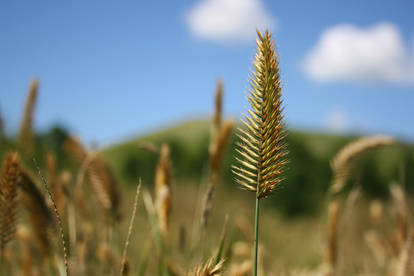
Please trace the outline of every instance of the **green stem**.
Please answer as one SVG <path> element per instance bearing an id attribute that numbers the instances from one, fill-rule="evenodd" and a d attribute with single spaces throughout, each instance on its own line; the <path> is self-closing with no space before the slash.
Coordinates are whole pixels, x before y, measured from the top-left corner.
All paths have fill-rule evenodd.
<path id="1" fill-rule="evenodd" d="M 255 228 L 254 247 L 254 276 L 257 276 L 257 268 L 258 250 L 258 240 L 259 222 L 259 200 L 258 196 L 256 196 L 256 200 L 255 215 Z"/>

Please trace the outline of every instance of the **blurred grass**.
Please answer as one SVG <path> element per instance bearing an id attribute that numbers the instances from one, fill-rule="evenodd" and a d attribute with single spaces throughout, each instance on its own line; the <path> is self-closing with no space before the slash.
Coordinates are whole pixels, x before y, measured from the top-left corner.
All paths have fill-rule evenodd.
<path id="1" fill-rule="evenodd" d="M 263 208 L 263 222 L 261 226 L 264 230 L 260 238 L 263 242 L 264 264 L 269 267 L 299 267 L 316 268 L 323 258 L 326 239 L 326 222 L 325 209 L 327 201 L 326 192 L 331 180 L 330 160 L 346 143 L 358 137 L 290 130 L 288 136 L 290 159 L 289 168 L 286 174 L 286 180 L 273 197 L 263 202 L 268 208 Z M 110 145 L 102 149 L 105 158 L 113 170 L 123 192 L 122 213 L 128 215 L 133 201 L 135 187 L 140 176 L 146 189 L 153 190 L 155 168 L 159 157 L 157 153 L 151 152 L 140 147 L 140 143 L 145 142 L 154 144 L 156 148 L 164 142 L 170 145 L 173 172 L 172 195 L 172 210 L 170 236 L 171 255 L 177 263 L 192 265 L 200 262 L 199 256 L 188 253 L 191 246 L 194 223 L 197 219 L 197 208 L 200 204 L 202 193 L 205 189 L 205 180 L 210 134 L 210 120 L 194 120 L 181 123 L 123 142 Z M 358 254 L 346 253 L 347 259 L 357 259 L 370 254 L 363 246 L 363 238 L 361 234 L 369 228 L 367 211 L 370 200 L 374 198 L 387 198 L 389 182 L 396 180 L 405 185 L 406 191 L 414 193 L 414 148 L 412 144 L 400 143 L 394 146 L 367 153 L 357 160 L 357 165 L 353 170 L 344 197 L 352 185 L 360 185 L 366 193 L 356 208 L 355 220 L 358 224 L 346 226 L 350 234 L 341 241 L 343 251 L 358 251 Z M 207 230 L 208 234 L 203 241 L 205 244 L 204 253 L 214 251 L 226 215 L 230 215 L 229 234 L 228 241 L 244 241 L 251 245 L 254 197 L 242 190 L 234 182 L 229 168 L 234 161 L 234 144 L 237 138 L 233 136 L 225 159 L 222 182 L 217 189 L 211 219 Z M 43 133 L 38 133 L 35 137 L 35 156 L 44 169 L 46 152 L 55 152 L 58 170 L 69 170 L 76 174 L 78 168 L 63 150 L 63 141 L 68 137 L 68 133 L 64 128 L 56 126 Z M 140 200 L 135 225 L 136 233 L 133 237 L 129 255 L 136 259 L 131 260 L 132 269 L 136 270 L 143 248 L 150 236 L 150 229 L 142 202 Z M 1 159 L 7 151 L 18 148 L 12 136 L 0 142 L 0 153 Z M 388 224 L 380 229 L 392 228 L 395 223 L 392 214 L 388 214 L 384 221 Z M 185 228 L 185 254 L 180 251 L 180 232 Z M 26 167 L 33 168 L 33 162 L 28 158 L 24 160 Z M 122 224 L 120 233 L 127 233 L 127 224 Z M 385 210 L 393 211 L 385 199 Z M 149 263 L 149 273 L 157 264 Z"/>
<path id="2" fill-rule="evenodd" d="M 134 187 L 139 177 L 143 178 L 143 183 L 153 183 L 158 154 L 139 147 L 142 142 L 150 143 L 157 147 L 164 142 L 170 146 L 171 154 L 173 178 L 176 182 L 191 183 L 196 186 L 203 182 L 207 172 L 209 142 L 210 138 L 210 120 L 190 120 L 136 138 L 110 145 L 102 149 L 105 158 L 111 166 L 118 181 L 128 187 Z M 326 198 L 325 193 L 331 181 L 331 171 L 329 163 L 332 158 L 345 144 L 358 137 L 290 130 L 287 139 L 289 144 L 290 160 L 286 174 L 286 179 L 272 198 L 266 201 L 266 205 L 272 206 L 282 214 L 290 218 L 306 214 L 315 214 L 323 207 Z M 398 143 L 397 145 L 367 153 L 358 160 L 349 180 L 348 191 L 352 185 L 360 185 L 369 197 L 388 198 L 388 186 L 391 181 L 399 181 L 404 183 L 406 190 L 410 193 L 414 192 L 414 155 L 414 145 L 406 143 Z M 38 160 L 40 164 L 44 164 L 45 156 L 47 152 L 51 151 L 55 153 L 58 170 L 76 168 L 75 163 L 64 153 L 62 145 L 69 133 L 63 128 L 55 125 L 45 133 L 36 134 L 34 155 Z M 230 165 L 234 163 L 234 157 L 238 154 L 234 151 L 235 135 L 233 135 L 225 157 L 222 173 L 222 181 L 225 194 L 234 192 L 237 188 L 230 170 Z M 13 138 L 3 140 L 0 144 L 0 155 L 4 156 L 6 151 L 17 147 Z M 24 160 L 28 168 L 33 168 L 32 160 Z"/>
<path id="3" fill-rule="evenodd" d="M 142 177 L 147 183 L 152 183 L 154 175 L 153 170 L 157 161 L 157 154 L 149 152 L 139 147 L 141 142 L 150 142 L 157 146 L 164 142 L 168 143 L 171 149 L 171 155 L 174 177 L 179 181 L 188 180 L 199 183 L 205 173 L 208 156 L 210 120 L 195 120 L 181 123 L 159 131 L 122 143 L 111 145 L 104 149 L 104 153 L 107 159 L 113 167 L 116 175 L 121 182 L 127 185 L 135 184 L 138 177 Z M 289 144 L 290 160 L 286 174 L 286 180 L 276 193 L 266 204 L 275 206 L 278 210 L 289 217 L 305 214 L 313 213 L 321 208 L 324 202 L 324 195 L 331 180 L 330 160 L 344 145 L 357 137 L 353 135 L 346 136 L 290 130 L 287 139 Z M 395 146 L 368 153 L 358 160 L 358 165 L 353 171 L 349 184 L 360 184 L 366 193 L 373 197 L 388 197 L 387 186 L 391 180 L 402 180 L 406 183 L 408 191 L 414 192 L 414 171 L 410 169 L 414 164 L 414 148 L 411 144 L 400 143 Z M 233 149 L 236 138 L 233 134 L 223 169 L 223 182 L 226 189 L 231 191 L 236 188 L 229 168 L 237 154 Z"/>

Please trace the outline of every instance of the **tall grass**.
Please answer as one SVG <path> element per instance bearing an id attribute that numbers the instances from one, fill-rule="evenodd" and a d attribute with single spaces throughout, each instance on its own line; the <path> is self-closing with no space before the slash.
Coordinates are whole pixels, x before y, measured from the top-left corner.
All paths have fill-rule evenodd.
<path id="1" fill-rule="evenodd" d="M 278 59 L 271 32 L 258 33 L 257 48 L 247 99 L 250 106 L 238 132 L 237 149 L 237 166 L 231 166 L 237 183 L 255 194 L 254 224 L 249 219 L 243 220 L 251 206 L 246 207 L 243 201 L 244 197 L 233 190 L 217 189 L 222 181 L 221 174 L 227 169 L 223 162 L 227 153 L 226 148 L 231 139 L 234 122 L 223 117 L 223 82 L 217 83 L 210 134 L 210 145 L 204 147 L 207 172 L 207 187 L 201 186 L 200 192 L 206 197 L 196 197 L 195 187 L 180 183 L 174 176 L 174 149 L 170 140 L 137 144 L 159 159 L 152 171 L 155 181 L 143 179 L 141 196 L 141 178 L 134 193 L 120 184 L 117 173 L 113 171 L 102 151 L 88 148 L 78 139 L 73 136 L 66 137 L 63 146 L 65 150 L 64 163 L 50 145 L 34 148 L 34 110 L 38 92 L 38 81 L 33 81 L 29 89 L 20 129 L 15 141 L 8 143 L 3 159 L 0 181 L 0 223 L 1 275 L 97 275 L 222 276 L 272 275 L 293 276 L 343 276 L 353 275 L 408 276 L 414 273 L 414 254 L 411 206 L 411 198 L 407 196 L 403 181 L 392 181 L 389 186 L 390 200 L 369 199 L 370 204 L 361 201 L 366 198 L 360 186 L 354 183 L 348 195 L 346 187 L 354 178 L 359 157 L 374 149 L 395 144 L 396 140 L 387 136 L 366 137 L 351 142 L 338 152 L 331 162 L 332 181 L 327 190 L 327 216 L 307 218 L 300 222 L 292 220 L 286 223 L 272 210 L 262 209 L 262 199 L 270 196 L 282 183 L 287 162 L 286 128 L 283 115 L 282 92 Z M 290 260 L 303 256 L 305 251 L 313 253 L 305 257 L 307 266 L 299 268 L 284 265 L 285 254 L 291 254 Z M 201 242 L 186 247 L 186 229 L 195 224 L 201 228 L 194 227 Z M 192 221 L 186 217 L 199 207 L 203 210 Z M 39 164 L 28 163 L 34 153 L 40 153 Z M 306 249 L 311 239 L 320 236 L 323 240 L 316 239 L 314 248 Z M 321 243 L 325 242 L 325 252 L 319 252 Z M 317 232 L 322 220 L 325 231 Z M 129 197 L 134 204 L 125 204 L 125 198 Z M 0 138 L 7 136 L 2 132 L 0 119 Z M 220 234 L 221 223 L 226 213 L 226 218 Z M 291 234 L 280 238 L 280 232 Z M 129 221 L 123 220 L 126 214 L 130 215 Z M 138 204 L 142 195 L 143 207 Z M 259 243 L 260 232 L 264 241 Z M 214 200 L 214 193 L 221 200 Z M 121 242 L 122 232 L 126 238 Z M 213 227 L 207 227 L 208 220 Z M 288 250 L 281 248 L 284 243 Z"/>
<path id="2" fill-rule="evenodd" d="M 275 190 L 282 180 L 282 174 L 287 162 L 287 146 L 285 142 L 286 131 L 282 113 L 282 97 L 281 93 L 282 89 L 278 64 L 278 59 L 270 32 L 266 31 L 263 35 L 258 31 L 257 52 L 253 65 L 254 69 L 250 81 L 250 86 L 248 98 L 250 105 L 250 109 L 248 109 L 248 114 L 242 122 L 246 129 L 239 129 L 240 132 L 239 137 L 242 142 L 238 144 L 238 151 L 244 159 L 238 159 L 240 166 L 233 166 L 233 171 L 237 178 L 236 181 L 244 188 L 255 192 L 256 196 L 255 216 L 254 255 L 254 275 L 257 275 L 258 238 L 259 226 L 259 213 L 260 199 L 267 197 Z"/>

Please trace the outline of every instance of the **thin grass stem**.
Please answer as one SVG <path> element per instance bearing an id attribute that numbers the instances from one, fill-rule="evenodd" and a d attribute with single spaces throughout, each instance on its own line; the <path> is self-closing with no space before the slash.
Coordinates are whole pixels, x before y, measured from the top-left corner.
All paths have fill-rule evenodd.
<path id="1" fill-rule="evenodd" d="M 261 200 L 257 197 L 256 197 L 255 216 L 255 224 L 254 249 L 254 276 L 257 276 L 257 269 L 258 251 L 258 241 L 259 223 L 259 200 Z"/>

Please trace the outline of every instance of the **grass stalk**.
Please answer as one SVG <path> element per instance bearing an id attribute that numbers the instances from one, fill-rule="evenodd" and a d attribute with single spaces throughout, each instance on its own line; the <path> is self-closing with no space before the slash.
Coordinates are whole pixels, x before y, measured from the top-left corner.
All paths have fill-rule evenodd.
<path id="1" fill-rule="evenodd" d="M 238 142 L 236 150 L 239 155 L 236 159 L 238 162 L 238 166 L 232 166 L 233 172 L 236 177 L 236 182 L 242 186 L 246 190 L 254 191 L 256 199 L 255 214 L 255 223 L 253 272 L 255 276 L 257 275 L 258 242 L 259 220 L 259 199 L 267 197 L 271 195 L 283 180 L 282 174 L 285 170 L 285 166 L 287 162 L 287 145 L 285 141 L 286 133 L 283 111 L 281 93 L 282 89 L 280 77 L 278 56 L 275 49 L 271 33 L 267 30 L 264 34 L 257 32 L 258 36 L 257 43 L 257 52 L 253 65 L 254 69 L 250 78 L 250 88 L 247 96 L 250 106 L 248 113 L 242 120 L 244 128 L 239 128 Z"/>
<path id="2" fill-rule="evenodd" d="M 257 197 L 256 196 L 255 213 L 255 223 L 254 242 L 254 276 L 257 276 L 257 269 L 258 251 L 258 246 L 259 240 L 258 242 L 259 223 L 259 203 L 260 199 Z"/>

